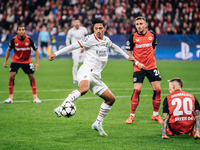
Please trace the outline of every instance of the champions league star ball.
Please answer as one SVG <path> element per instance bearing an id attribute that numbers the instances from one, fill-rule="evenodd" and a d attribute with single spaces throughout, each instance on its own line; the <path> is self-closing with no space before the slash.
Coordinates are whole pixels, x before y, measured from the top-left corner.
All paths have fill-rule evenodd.
<path id="1" fill-rule="evenodd" d="M 74 115 L 75 115 L 76 111 L 76 106 L 74 105 L 75 104 L 69 101 L 67 101 L 64 106 L 61 107 L 61 115 L 68 118 Z"/>

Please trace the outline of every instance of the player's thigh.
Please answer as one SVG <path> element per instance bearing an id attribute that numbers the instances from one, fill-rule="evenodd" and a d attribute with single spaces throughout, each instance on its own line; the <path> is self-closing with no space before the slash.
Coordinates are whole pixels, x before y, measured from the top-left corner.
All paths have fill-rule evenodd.
<path id="1" fill-rule="evenodd" d="M 149 70 L 146 71 L 147 74 L 146 75 L 150 83 L 153 82 L 157 81 L 161 81 L 162 80 L 161 77 L 159 70 L 156 68 L 155 69 Z"/>
<path id="2" fill-rule="evenodd" d="M 78 91 L 82 94 L 80 95 L 83 95 L 88 92 L 86 91 L 89 91 L 90 87 L 90 81 L 88 80 L 81 80 L 80 82 Z"/>
<path id="3" fill-rule="evenodd" d="M 30 63 L 26 64 L 21 64 L 21 67 L 24 72 L 24 73 L 29 74 L 34 74 L 34 70 L 35 71 L 33 63 Z"/>
<path id="4" fill-rule="evenodd" d="M 143 83 L 144 79 L 146 75 L 146 71 L 144 70 L 140 71 L 134 72 L 133 77 L 133 81 L 134 85 L 136 83 Z"/>
<path id="5" fill-rule="evenodd" d="M 10 78 L 12 76 L 13 78 L 14 74 L 15 76 L 18 71 L 20 67 L 20 64 L 18 63 L 11 63 L 9 70 L 10 74 Z"/>

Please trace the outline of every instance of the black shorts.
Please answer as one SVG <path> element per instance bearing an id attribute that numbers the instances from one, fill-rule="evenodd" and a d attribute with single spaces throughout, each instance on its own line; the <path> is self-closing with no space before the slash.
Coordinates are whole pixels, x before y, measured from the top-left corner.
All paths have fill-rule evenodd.
<path id="1" fill-rule="evenodd" d="M 20 63 L 11 63 L 10 68 L 10 70 L 8 71 L 12 72 L 16 72 L 17 73 L 19 68 L 23 68 L 21 69 L 27 74 L 33 74 L 35 70 L 34 71 L 34 67 L 33 63 L 24 64 Z"/>
<path id="2" fill-rule="evenodd" d="M 41 42 L 41 48 L 46 47 L 47 47 L 48 43 L 49 42 Z"/>
<path id="3" fill-rule="evenodd" d="M 156 67 L 155 69 L 149 70 L 145 70 L 134 72 L 133 77 L 133 83 L 143 83 L 145 76 L 148 78 L 149 82 L 160 81 L 162 80 L 161 77 L 160 73 L 157 69 Z"/>

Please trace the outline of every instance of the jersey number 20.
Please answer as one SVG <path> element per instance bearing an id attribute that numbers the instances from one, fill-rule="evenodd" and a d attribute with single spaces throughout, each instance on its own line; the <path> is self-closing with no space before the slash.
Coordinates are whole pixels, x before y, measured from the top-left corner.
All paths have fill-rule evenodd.
<path id="1" fill-rule="evenodd" d="M 192 114 L 193 107 L 192 103 L 192 99 L 190 98 L 184 98 L 183 100 L 183 104 L 182 103 L 181 99 L 180 98 L 176 98 L 172 100 L 172 105 L 176 105 L 176 107 L 174 111 L 173 110 L 173 115 L 176 116 L 183 115 L 183 113 L 184 110 L 184 112 L 187 116 L 188 115 Z M 182 110 L 180 110 L 180 109 L 182 105 L 183 105 L 183 107 L 183 111 Z M 188 107 L 189 105 L 189 109 Z"/>

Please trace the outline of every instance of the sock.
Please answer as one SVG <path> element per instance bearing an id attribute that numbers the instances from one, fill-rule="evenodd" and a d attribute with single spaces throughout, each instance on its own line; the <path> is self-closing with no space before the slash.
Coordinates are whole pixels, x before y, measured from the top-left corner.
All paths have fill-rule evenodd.
<path id="1" fill-rule="evenodd" d="M 73 102 L 81 96 L 81 93 L 77 90 L 75 90 L 71 92 L 61 105 L 61 106 L 65 106 L 63 105 L 67 102 L 65 101 L 69 101 Z"/>
<path id="2" fill-rule="evenodd" d="M 13 95 L 14 85 L 14 79 L 9 78 L 8 89 L 9 87 L 9 98 L 13 99 Z"/>
<path id="3" fill-rule="evenodd" d="M 153 116 L 158 116 L 158 112 L 153 111 Z"/>
<path id="4" fill-rule="evenodd" d="M 94 122 L 101 125 L 102 125 L 102 123 L 104 119 L 104 118 L 108 113 L 111 108 L 111 106 L 107 104 L 106 104 L 104 101 L 101 105 L 99 113 L 96 121 Z"/>
<path id="5" fill-rule="evenodd" d="M 135 117 L 135 114 L 133 113 L 131 113 L 130 116 Z"/>
<path id="6" fill-rule="evenodd" d="M 153 110 L 154 112 L 158 112 L 159 110 L 159 109 L 161 102 L 161 89 L 157 89 L 159 90 L 154 90 L 153 99 L 152 97 Z"/>
<path id="7" fill-rule="evenodd" d="M 31 80 L 30 81 L 31 86 L 32 90 L 34 100 L 36 97 L 37 99 L 37 89 L 36 82 L 35 78 Z"/>
<path id="8" fill-rule="evenodd" d="M 135 88 L 131 99 L 131 114 L 135 114 L 135 111 L 139 103 L 139 96 L 141 91 L 136 89 Z"/>

